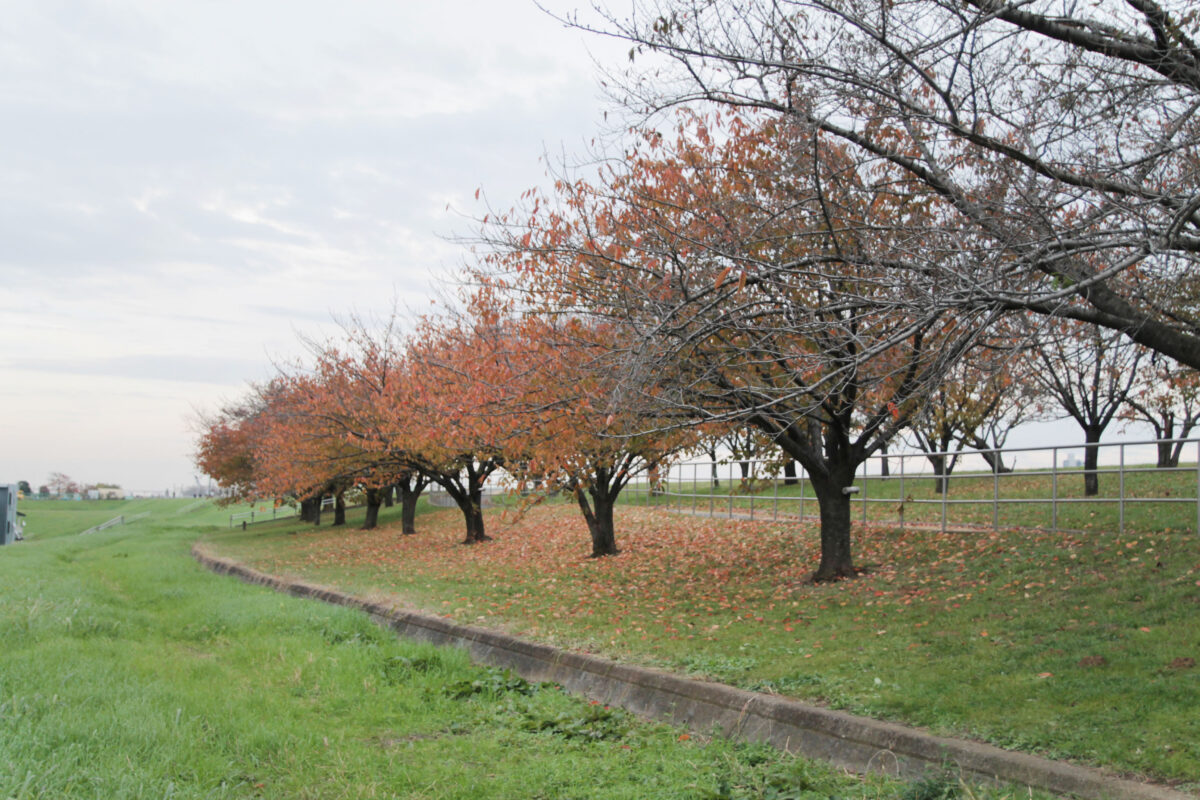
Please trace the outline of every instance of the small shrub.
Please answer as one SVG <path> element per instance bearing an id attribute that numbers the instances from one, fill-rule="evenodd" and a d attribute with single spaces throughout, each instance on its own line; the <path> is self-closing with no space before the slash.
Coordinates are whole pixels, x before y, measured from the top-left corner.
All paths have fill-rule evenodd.
<path id="1" fill-rule="evenodd" d="M 495 697 L 507 694 L 532 695 L 542 687 L 538 684 L 532 684 L 507 669 L 487 668 L 483 677 L 473 680 L 464 680 L 449 684 L 444 689 L 444 694 L 452 699 L 466 699 L 480 695 Z"/>
<path id="2" fill-rule="evenodd" d="M 628 715 L 621 711 L 597 704 L 584 706 L 578 711 L 567 711 L 549 716 L 543 716 L 530 712 L 521 728 L 527 731 L 552 734 L 571 740 L 594 741 L 609 741 L 622 738 L 629 729 Z"/>

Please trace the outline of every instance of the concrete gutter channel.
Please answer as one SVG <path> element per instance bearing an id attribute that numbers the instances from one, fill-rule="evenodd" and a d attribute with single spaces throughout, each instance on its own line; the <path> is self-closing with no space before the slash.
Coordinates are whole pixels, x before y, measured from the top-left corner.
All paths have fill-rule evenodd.
<path id="1" fill-rule="evenodd" d="M 766 743 L 856 772 L 882 772 L 907 778 L 948 767 L 969 781 L 1013 783 L 1054 793 L 1098 800 L 1197 800 L 1197 796 L 1156 785 L 1120 778 L 1094 768 L 1073 765 L 969 741 L 938 737 L 893 723 L 882 722 L 781 698 L 572 652 L 490 630 L 457 624 L 433 615 L 398 610 L 333 590 L 261 573 L 230 560 L 213 557 L 193 547 L 192 556 L 210 570 L 292 595 L 363 610 L 379 623 L 412 640 L 466 648 L 476 662 L 509 668 L 529 681 L 552 681 L 574 693 L 648 717 L 680 725 L 702 734 L 718 728 L 727 735 Z"/>

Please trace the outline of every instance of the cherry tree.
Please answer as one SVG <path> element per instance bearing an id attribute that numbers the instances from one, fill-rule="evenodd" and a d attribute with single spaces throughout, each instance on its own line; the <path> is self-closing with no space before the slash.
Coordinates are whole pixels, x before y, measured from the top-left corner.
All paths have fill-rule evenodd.
<path id="1" fill-rule="evenodd" d="M 664 108 L 682 105 L 761 109 L 818 131 L 843 145 L 823 152 L 851 159 L 861 170 L 919 185 L 942 200 L 936 225 L 958 229 L 962 258 L 948 260 L 937 250 L 887 254 L 892 286 L 935 277 L 942 290 L 931 300 L 953 309 L 1002 306 L 1077 320 L 1115 330 L 1190 367 L 1200 368 L 1200 96 L 1200 17 L 1192 0 L 1099 0 L 1086 4 L 1041 0 L 634 0 L 626 12 L 569 20 L 580 27 L 628 40 L 633 67 L 606 82 L 620 101 L 652 123 Z M 897 217 L 893 225 L 917 232 L 912 221 Z M 872 224 L 861 218 L 850 223 L 864 230 Z"/>
<path id="2" fill-rule="evenodd" d="M 610 322 L 628 333 L 608 355 L 621 377 L 616 385 L 628 402 L 655 406 L 647 431 L 708 422 L 752 425 L 806 469 L 821 509 L 821 560 L 813 579 L 834 580 L 857 573 L 850 552 L 850 498 L 857 468 L 898 433 L 946 370 L 992 321 L 993 312 L 948 314 L 936 299 L 942 287 L 935 274 L 924 278 L 901 266 L 902 282 L 888 265 L 905 262 L 907 254 L 935 249 L 949 258 L 961 257 L 951 231 L 905 233 L 895 220 L 924 220 L 936 212 L 937 199 L 916 187 L 876 182 L 847 156 L 844 146 L 817 128 L 788 119 L 728 115 L 683 115 L 672 140 L 652 130 L 597 182 L 558 178 L 552 197 L 533 196 L 528 208 L 497 217 L 485 235 L 500 254 L 494 261 L 501 281 L 525 293 L 529 306 L 548 314 L 576 314 Z"/>
<path id="3" fill-rule="evenodd" d="M 1156 354 L 1152 357 L 1143 359 L 1134 387 L 1127 397 L 1119 417 L 1128 422 L 1142 422 L 1151 425 L 1157 440 L 1157 465 L 1160 469 L 1177 467 L 1185 442 L 1179 440 L 1185 439 L 1200 423 L 1200 371 L 1181 365 L 1169 358 Z"/>
<path id="4" fill-rule="evenodd" d="M 1138 368 L 1147 351 L 1117 332 L 1090 325 L 1082 326 L 1060 322 L 1042 326 L 1037 335 L 1036 358 L 1040 368 L 1032 374 L 1050 402 L 1079 424 L 1085 437 L 1084 478 L 1086 496 L 1096 496 L 1099 491 L 1098 458 L 1100 440 L 1104 432 L 1126 403 L 1138 374 Z"/>

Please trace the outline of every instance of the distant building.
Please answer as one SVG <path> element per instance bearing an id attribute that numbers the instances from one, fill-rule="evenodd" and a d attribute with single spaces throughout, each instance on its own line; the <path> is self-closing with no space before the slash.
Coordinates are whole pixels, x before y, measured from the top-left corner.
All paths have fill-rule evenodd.
<path id="1" fill-rule="evenodd" d="M 91 500 L 120 500 L 125 498 L 125 492 L 121 487 L 104 485 L 105 486 L 98 486 L 87 489 L 87 498 Z"/>
<path id="2" fill-rule="evenodd" d="M 17 487 L 14 483 L 6 485 L 0 485 L 0 545 L 10 544 L 20 538 L 20 529 L 17 508 Z"/>

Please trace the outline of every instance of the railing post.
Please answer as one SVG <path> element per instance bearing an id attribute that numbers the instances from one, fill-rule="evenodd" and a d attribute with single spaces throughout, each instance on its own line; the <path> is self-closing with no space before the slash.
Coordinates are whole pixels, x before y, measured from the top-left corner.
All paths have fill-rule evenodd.
<path id="1" fill-rule="evenodd" d="M 755 498 L 754 483 L 757 477 L 757 461 L 753 461 L 752 463 L 749 488 L 749 516 L 752 521 L 754 518 L 754 500 Z"/>
<path id="2" fill-rule="evenodd" d="M 1125 443 L 1119 444 L 1119 533 L 1124 535 L 1125 513 Z"/>
<path id="3" fill-rule="evenodd" d="M 772 521 L 778 521 L 778 504 L 779 482 L 779 476 L 777 471 L 773 477 L 773 506 Z"/>
<path id="4" fill-rule="evenodd" d="M 944 535 L 947 529 L 947 511 L 948 489 L 949 477 L 944 465 L 941 471 L 940 479 L 941 497 L 941 531 Z"/>
<path id="5" fill-rule="evenodd" d="M 712 476 L 718 469 L 716 460 L 709 464 L 709 475 L 706 479 L 710 500 L 709 507 L 709 514 L 710 518 L 715 517 L 715 487 L 713 485 Z M 719 473 L 718 480 L 719 482 Z"/>
<path id="6" fill-rule="evenodd" d="M 805 467 L 798 463 L 798 472 L 800 473 L 799 482 L 799 517 L 802 522 L 804 518 L 804 504 L 805 484 L 807 480 L 807 471 Z M 1200 500 L 1198 500 L 1198 519 L 1200 519 Z M 1198 474 L 1200 474 L 1200 467 L 1198 467 Z M 1198 458 L 1198 464 L 1200 464 L 1200 458 Z M 1200 531 L 1200 526 L 1197 530 Z"/>
<path id="7" fill-rule="evenodd" d="M 683 512 L 684 504 L 683 496 L 681 491 L 684 480 L 685 467 L 681 463 L 679 466 L 679 478 L 677 482 L 680 489 L 674 493 L 677 499 L 676 501 L 677 507 L 679 512 Z M 668 495 L 668 509 L 670 506 L 670 498 Z"/>
<path id="8" fill-rule="evenodd" d="M 1051 528 L 1053 533 L 1057 533 L 1057 498 L 1058 460 L 1058 447 L 1052 447 L 1052 454 L 1052 523 Z"/>
<path id="9" fill-rule="evenodd" d="M 869 458 L 863 461 L 862 467 L 863 471 L 862 480 L 863 485 L 862 490 L 862 525 L 866 526 L 868 517 L 868 491 L 867 487 L 869 482 Z"/>
<path id="10" fill-rule="evenodd" d="M 727 500 L 728 498 L 727 518 L 732 519 L 733 517 L 733 499 L 734 486 L 733 479 L 733 467 L 731 461 L 730 466 L 730 472 L 726 484 Z"/>
<path id="11" fill-rule="evenodd" d="M 993 449 L 993 458 L 992 469 L 994 478 L 993 483 L 993 521 L 994 531 L 998 532 L 999 528 L 999 481 L 1000 473 L 999 466 L 1001 462 L 1002 455 L 1001 451 L 997 449 Z"/>

